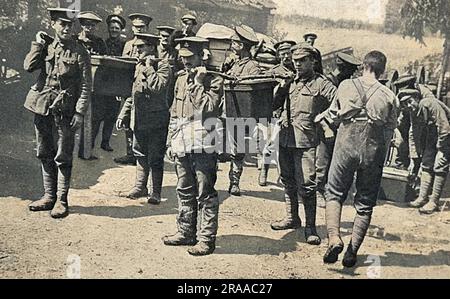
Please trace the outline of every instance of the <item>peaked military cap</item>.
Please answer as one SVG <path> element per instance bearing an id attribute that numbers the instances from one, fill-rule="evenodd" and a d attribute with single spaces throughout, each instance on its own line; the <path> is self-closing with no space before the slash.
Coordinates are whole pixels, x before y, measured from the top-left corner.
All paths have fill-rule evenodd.
<path id="1" fill-rule="evenodd" d="M 139 13 L 134 13 L 129 15 L 129 19 L 131 20 L 133 26 L 148 26 L 153 19 L 153 18 L 148 15 Z"/>
<path id="2" fill-rule="evenodd" d="M 126 27 L 126 19 L 121 16 L 116 14 L 112 14 L 107 17 L 106 21 L 108 25 L 112 22 L 116 22 L 119 23 L 122 29 Z"/>
<path id="3" fill-rule="evenodd" d="M 295 60 L 301 59 L 308 56 L 314 55 L 317 53 L 315 48 L 306 43 L 302 43 L 293 47 L 292 54 L 292 58 Z"/>
<path id="4" fill-rule="evenodd" d="M 341 52 L 337 54 L 337 57 L 336 62 L 339 64 L 345 63 L 354 66 L 359 66 L 363 63 L 355 57 L 351 55 L 344 53 Z"/>
<path id="5" fill-rule="evenodd" d="M 193 24 L 196 25 L 198 24 L 197 19 L 197 18 L 194 14 L 190 13 L 185 15 L 181 18 L 182 21 L 189 20 L 193 21 Z"/>
<path id="6" fill-rule="evenodd" d="M 63 8 L 48 8 L 49 13 L 52 20 L 59 20 L 57 19 L 67 22 L 73 22 L 76 16 L 79 12 L 79 11 L 71 9 Z"/>
<path id="7" fill-rule="evenodd" d="M 144 33 L 137 33 L 135 34 L 136 40 L 134 44 L 135 46 L 142 45 L 146 45 L 144 44 L 151 45 L 156 45 L 159 41 L 160 37 L 156 35 Z"/>
<path id="8" fill-rule="evenodd" d="M 286 40 L 279 42 L 274 45 L 274 48 L 278 51 L 289 49 L 290 49 L 297 44 L 295 41 L 289 40 Z"/>
<path id="9" fill-rule="evenodd" d="M 305 40 L 309 37 L 313 37 L 311 38 L 316 39 L 318 38 L 317 34 L 313 33 L 308 33 L 303 36 Z"/>
<path id="10" fill-rule="evenodd" d="M 99 23 L 103 21 L 101 17 L 97 14 L 95 12 L 89 11 L 83 11 L 85 12 L 80 12 L 77 17 L 80 21 L 86 20 L 93 21 Z"/>
<path id="11" fill-rule="evenodd" d="M 249 44 L 255 44 L 259 43 L 258 37 L 256 35 L 252 28 L 248 26 L 242 25 L 244 26 L 236 26 L 235 29 L 235 36 L 232 37 L 233 40 L 238 40 L 244 43 Z"/>
<path id="12" fill-rule="evenodd" d="M 404 89 L 399 92 L 398 97 L 401 103 L 411 98 L 417 98 L 420 96 L 420 92 L 416 89 Z"/>
<path id="13" fill-rule="evenodd" d="M 170 36 L 176 29 L 174 27 L 162 25 L 163 26 L 157 26 L 157 28 L 159 31 L 161 35 L 166 36 Z"/>
<path id="14" fill-rule="evenodd" d="M 201 55 L 206 45 L 208 44 L 209 40 L 204 38 L 198 37 L 187 37 L 183 38 L 174 40 L 180 44 L 180 48 L 179 53 L 180 57 L 189 57 L 195 55 Z"/>
<path id="15" fill-rule="evenodd" d="M 414 89 L 414 88 L 416 81 L 416 77 L 412 75 L 401 76 L 395 83 L 394 81 L 394 85 L 398 90 L 409 89 Z"/>

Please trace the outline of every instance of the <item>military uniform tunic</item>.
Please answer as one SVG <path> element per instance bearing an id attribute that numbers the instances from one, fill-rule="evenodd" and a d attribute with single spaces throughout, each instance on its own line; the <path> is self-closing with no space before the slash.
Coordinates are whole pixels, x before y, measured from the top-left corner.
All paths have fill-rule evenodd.
<path id="1" fill-rule="evenodd" d="M 201 223 L 198 240 L 207 242 L 215 241 L 217 233 L 218 225 L 219 200 L 215 185 L 217 178 L 217 156 L 215 148 L 208 137 L 214 133 L 213 127 L 204 127 L 204 120 L 216 122 L 220 111 L 219 106 L 223 91 L 223 80 L 220 76 L 206 75 L 203 84 L 196 83 L 192 77 L 184 71 L 178 78 L 175 85 L 175 98 L 171 110 L 168 144 L 175 156 L 175 165 L 178 178 L 177 189 L 177 194 L 179 201 L 179 213 L 177 219 L 179 232 L 185 236 L 193 238 L 197 232 L 197 216 L 200 210 L 201 218 Z"/>

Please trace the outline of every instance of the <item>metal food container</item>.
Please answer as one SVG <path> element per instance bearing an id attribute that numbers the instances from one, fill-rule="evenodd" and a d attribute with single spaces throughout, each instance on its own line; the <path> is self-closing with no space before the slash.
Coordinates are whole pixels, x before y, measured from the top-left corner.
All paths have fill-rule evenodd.
<path id="1" fill-rule="evenodd" d="M 93 82 L 93 92 L 100 95 L 124 97 L 130 97 L 132 92 L 132 88 L 136 63 L 137 65 L 137 60 L 132 58 L 122 57 L 98 56 L 92 56 L 91 59 Z"/>
<path id="2" fill-rule="evenodd" d="M 225 95 L 225 103 L 226 117 L 231 118 L 251 118 L 258 119 L 265 118 L 270 119 L 272 116 L 273 97 L 274 89 L 278 83 L 275 79 L 254 79 L 252 80 L 246 80 L 234 82 L 232 81 L 225 81 L 224 91 Z"/>

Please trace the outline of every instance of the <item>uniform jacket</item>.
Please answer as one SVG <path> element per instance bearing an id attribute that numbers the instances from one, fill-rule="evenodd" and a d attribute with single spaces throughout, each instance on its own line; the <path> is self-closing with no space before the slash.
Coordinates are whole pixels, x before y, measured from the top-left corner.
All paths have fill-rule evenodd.
<path id="1" fill-rule="evenodd" d="M 124 47 L 122 56 L 134 58 L 138 58 L 138 55 L 137 50 L 134 44 L 136 42 L 137 38 L 135 36 L 134 38 L 126 42 Z"/>
<path id="2" fill-rule="evenodd" d="M 132 97 L 127 99 L 123 107 L 119 116 L 120 119 L 130 119 L 130 125 L 132 130 L 136 130 L 152 128 L 158 128 L 167 125 L 167 119 L 165 124 L 158 117 L 158 112 L 164 111 L 168 111 L 167 96 L 167 90 L 171 75 L 170 67 L 167 60 L 162 60 L 155 66 L 149 57 L 143 61 L 139 62 L 136 67 L 135 75 L 132 92 Z"/>
<path id="3" fill-rule="evenodd" d="M 107 47 L 103 39 L 97 36 L 89 36 L 89 37 L 82 34 L 81 33 L 78 37 L 79 42 L 84 46 L 91 55 L 106 55 L 107 53 Z"/>
<path id="4" fill-rule="evenodd" d="M 226 73 L 232 76 L 238 77 L 245 76 L 253 75 L 257 75 L 261 74 L 262 70 L 261 70 L 259 65 L 258 62 L 247 57 L 236 61 L 232 66 L 230 70 Z"/>
<path id="5" fill-rule="evenodd" d="M 60 107 L 65 116 L 72 117 L 75 112 L 85 115 L 91 98 L 92 80 L 90 57 L 87 51 L 80 43 L 75 40 L 70 40 L 63 43 L 57 40 L 47 46 L 32 41 L 31 50 L 27 55 L 24 62 L 24 69 L 29 72 L 40 70 L 40 74 L 37 82 L 31 89 L 24 105 L 27 109 L 34 113 L 45 116 L 50 115 L 50 107 L 61 92 L 66 91 L 66 96 L 62 102 Z"/>
<path id="6" fill-rule="evenodd" d="M 212 128 L 206 128 L 203 123 L 206 120 L 215 122 L 220 114 L 219 106 L 223 92 L 223 79 L 219 76 L 207 74 L 202 85 L 194 82 L 194 79 L 185 72 L 179 75 L 175 85 L 175 98 L 171 110 L 171 116 L 169 128 L 169 132 L 168 145 L 172 147 L 173 152 L 179 156 L 198 150 L 210 149 L 215 147 L 207 140 Z"/>
<path id="7" fill-rule="evenodd" d="M 335 100 L 336 92 L 336 88 L 324 76 L 314 73 L 311 77 L 304 82 L 297 79 L 288 87 L 284 88 L 278 88 L 275 94 L 274 103 L 274 110 L 284 106 L 284 109 L 281 118 L 284 125 L 280 133 L 280 146 L 294 148 L 308 149 L 309 148 L 317 147 L 319 143 L 318 127 L 315 121 L 316 117 L 327 109 L 331 102 Z"/>
<path id="8" fill-rule="evenodd" d="M 418 112 L 411 115 L 411 122 L 409 143 L 410 149 L 410 158 L 420 158 L 424 152 L 427 142 L 431 141 L 436 144 L 436 149 L 443 151 L 450 151 L 450 110 L 444 103 L 439 101 L 429 89 L 423 85 L 419 85 L 419 89 L 422 98 L 419 103 Z M 429 136 L 429 134 L 437 134 L 437 136 Z"/>
<path id="9" fill-rule="evenodd" d="M 112 56 L 122 56 L 123 54 L 124 49 L 126 41 L 124 38 L 120 37 L 114 39 L 110 38 L 109 38 L 105 41 L 107 49 L 106 54 Z"/>

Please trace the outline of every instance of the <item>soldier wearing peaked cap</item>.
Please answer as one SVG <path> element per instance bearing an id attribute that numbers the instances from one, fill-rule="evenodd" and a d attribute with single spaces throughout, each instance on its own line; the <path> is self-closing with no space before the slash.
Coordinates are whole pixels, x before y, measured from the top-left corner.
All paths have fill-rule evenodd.
<path id="1" fill-rule="evenodd" d="M 316 166 L 317 199 L 320 207 L 325 207 L 325 187 L 327 180 L 328 174 L 335 143 L 335 137 L 337 133 L 337 128 L 335 124 L 333 124 L 332 120 L 328 118 L 323 120 L 319 129 L 320 143 L 317 149 Z M 353 56 L 343 53 L 338 53 L 336 57 L 336 69 L 326 77 L 337 87 L 339 87 L 340 83 L 351 78 L 361 64 L 359 60 Z"/>
<path id="2" fill-rule="evenodd" d="M 170 26 L 157 26 L 159 33 L 160 37 L 160 41 L 157 49 L 159 58 L 168 60 L 173 74 L 177 74 L 180 69 L 182 69 L 182 66 L 180 62 L 173 38 L 173 33 L 175 32 L 175 28 Z M 176 78 L 173 76 L 168 89 L 167 99 L 169 107 L 172 105 L 174 97 L 174 86 Z"/>
<path id="3" fill-rule="evenodd" d="M 410 203 L 410 207 L 419 208 L 420 214 L 431 214 L 439 210 L 439 203 L 446 181 L 449 170 L 450 158 L 450 109 L 442 102 L 437 99 L 429 88 L 420 84 L 413 89 L 407 88 L 400 90 L 398 95 L 402 109 L 410 112 L 411 120 L 410 136 L 409 141 L 411 163 L 410 170 L 416 175 L 419 171 L 419 164 L 422 170 L 419 197 L 414 201 Z"/>
<path id="4" fill-rule="evenodd" d="M 88 51 L 92 55 L 105 55 L 107 52 L 107 48 L 105 43 L 102 38 L 98 37 L 95 33 L 97 28 L 97 25 L 103 21 L 99 15 L 94 12 L 88 11 L 80 12 L 77 17 L 81 26 L 81 31 L 78 36 L 78 40 Z M 94 94 L 92 96 L 92 119 L 86 118 L 81 131 L 79 152 L 78 157 L 81 159 L 94 160 L 98 159 L 95 156 L 85 157 L 84 153 L 85 149 L 85 144 L 84 140 L 86 123 L 91 120 L 92 133 L 90 146 L 94 149 L 95 140 L 101 121 L 104 117 L 103 107 L 105 100 L 103 96 Z"/>
<path id="5" fill-rule="evenodd" d="M 235 26 L 235 33 L 232 39 L 231 49 L 237 58 L 237 60 L 227 59 L 222 67 L 222 71 L 232 76 L 237 77 L 252 75 L 258 75 L 262 73 L 259 63 L 251 56 L 251 48 L 256 45 L 259 41 L 255 33 L 250 27 L 244 26 Z M 240 179 L 242 175 L 245 156 L 245 153 L 237 153 L 238 148 L 236 138 L 233 133 L 229 141 L 231 144 L 231 158 L 229 174 L 230 183 L 229 188 L 229 193 L 234 196 L 241 196 L 240 183 Z M 261 167 L 262 156 L 260 155 L 258 163 Z"/>
<path id="6" fill-rule="evenodd" d="M 149 204 L 160 204 L 163 179 L 164 161 L 169 118 L 169 108 L 167 102 L 167 90 L 172 77 L 170 66 L 166 59 L 157 60 L 157 46 L 159 42 L 159 36 L 141 33 L 136 33 L 135 45 L 139 54 L 139 63 L 137 64 L 131 97 L 126 100 L 117 121 L 117 128 L 121 129 L 129 126 L 133 132 L 133 152 L 136 159 L 136 178 L 135 187 L 125 196 L 131 199 L 135 199 L 148 196 Z M 149 175 L 152 183 L 152 189 L 150 193 L 147 187 Z"/>
<path id="7" fill-rule="evenodd" d="M 190 245 L 195 246 L 188 249 L 189 254 L 196 256 L 212 254 L 215 250 L 216 238 L 218 227 L 219 199 L 215 186 L 217 178 L 217 155 L 215 146 L 210 137 L 215 132 L 214 128 L 205 124 L 206 120 L 216 123 L 220 113 L 219 105 L 223 94 L 223 80 L 220 76 L 208 74 L 202 63 L 202 56 L 203 50 L 208 41 L 198 37 L 187 37 L 179 41 L 181 46 L 179 53 L 185 67 L 185 71 L 178 76 L 175 87 L 175 98 L 171 110 L 168 144 L 168 153 L 174 160 L 178 178 L 177 187 L 177 195 L 179 202 L 177 222 L 178 230 L 175 235 L 163 237 L 164 244 L 170 246 L 183 246 Z M 197 215 L 201 218 L 200 229 L 197 231 Z"/>
<path id="8" fill-rule="evenodd" d="M 302 224 L 299 215 L 299 194 L 302 198 L 305 210 L 306 225 L 305 230 L 305 237 L 308 244 L 313 245 L 319 245 L 321 240 L 316 230 L 316 172 L 315 168 L 316 148 L 319 143 L 319 137 L 317 132 L 318 124 L 314 120 L 328 108 L 331 102 L 335 100 L 336 88 L 323 75 L 317 74 L 314 70 L 314 48 L 307 44 L 300 44 L 292 53 L 296 74 L 292 79 L 282 81 L 275 94 L 274 103 L 275 110 L 283 106 L 283 113 L 281 117 L 282 127 L 279 138 L 279 160 L 281 171 L 281 180 L 284 185 L 287 216 L 282 220 L 271 224 L 273 230 L 298 229 Z"/>
<path id="9" fill-rule="evenodd" d="M 274 66 L 267 71 L 267 74 L 273 75 L 292 76 L 295 74 L 295 70 L 292 59 L 292 49 L 297 43 L 291 40 L 285 40 L 275 44 L 274 47 L 276 51 L 277 58 L 280 62 L 278 65 Z M 259 175 L 258 182 L 260 186 L 267 186 L 267 181 L 270 164 L 265 163 L 263 159 L 263 163 Z M 274 111 L 273 115 L 275 119 L 279 119 L 283 110 L 282 107 Z"/>
<path id="10" fill-rule="evenodd" d="M 316 53 L 314 55 L 316 61 L 315 65 L 315 69 L 316 73 L 323 74 L 323 70 L 322 57 L 321 52 L 316 48 L 315 47 L 315 41 L 316 41 L 318 37 L 317 34 L 313 33 L 308 33 L 304 35 L 304 41 L 308 44 L 315 48 Z"/>
<path id="11" fill-rule="evenodd" d="M 137 58 L 139 57 L 139 53 L 135 44 L 138 40 L 135 34 L 143 33 L 147 33 L 149 29 L 149 25 L 153 19 L 149 15 L 138 13 L 134 13 L 129 15 L 129 19 L 131 20 L 132 30 L 134 37 L 130 40 L 126 42 L 123 51 L 122 56 L 126 57 Z M 126 149 L 126 155 L 121 157 L 115 158 L 114 161 L 119 164 L 128 165 L 135 165 L 136 161 L 133 152 L 133 134 L 132 129 L 125 129 Z M 126 126 L 129 128 L 131 126 Z"/>
<path id="12" fill-rule="evenodd" d="M 71 181 L 73 154 L 76 130 L 82 125 L 84 116 L 87 111 L 91 96 L 92 83 L 90 59 L 87 50 L 72 37 L 73 23 L 76 12 L 72 10 L 57 8 L 48 8 L 51 19 L 51 25 L 55 32 L 55 38 L 51 41 L 43 38 L 42 31 L 38 33 L 24 62 L 24 68 L 29 72 L 40 71 L 38 82 L 33 86 L 28 95 L 24 107 L 34 113 L 34 122 L 37 139 L 37 157 L 41 162 L 44 187 L 44 197 L 28 206 L 31 211 L 44 211 L 51 210 L 52 218 L 60 218 L 68 216 L 68 195 Z"/>

